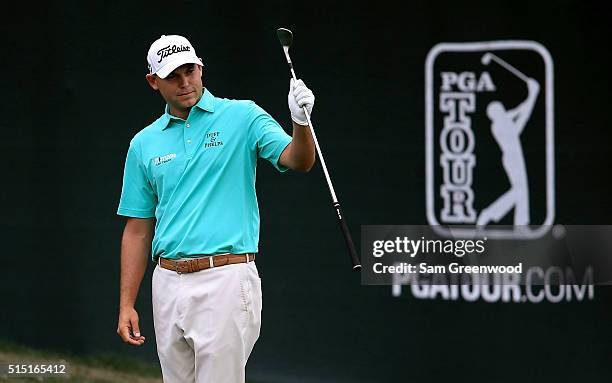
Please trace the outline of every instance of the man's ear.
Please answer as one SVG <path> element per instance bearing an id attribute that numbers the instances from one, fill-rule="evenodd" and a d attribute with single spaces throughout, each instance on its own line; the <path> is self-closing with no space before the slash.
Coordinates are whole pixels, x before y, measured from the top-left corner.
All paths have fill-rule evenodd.
<path id="1" fill-rule="evenodd" d="M 157 76 L 154 74 L 147 74 L 145 77 L 148 83 L 154 90 L 158 90 L 157 80 Z"/>

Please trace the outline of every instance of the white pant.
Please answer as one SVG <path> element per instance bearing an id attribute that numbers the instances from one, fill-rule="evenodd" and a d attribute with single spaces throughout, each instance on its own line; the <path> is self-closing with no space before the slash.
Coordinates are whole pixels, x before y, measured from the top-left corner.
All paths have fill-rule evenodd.
<path id="1" fill-rule="evenodd" d="M 165 383 L 245 383 L 245 365 L 260 332 L 262 301 L 261 282 L 254 262 L 250 262 L 223 266 L 192 273 L 181 274 L 156 266 L 152 280 L 152 296 L 154 325 L 158 354 Z"/>

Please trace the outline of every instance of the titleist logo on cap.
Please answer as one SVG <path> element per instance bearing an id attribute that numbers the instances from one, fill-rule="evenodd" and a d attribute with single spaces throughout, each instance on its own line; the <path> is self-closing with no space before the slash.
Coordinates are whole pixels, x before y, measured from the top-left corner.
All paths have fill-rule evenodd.
<path id="1" fill-rule="evenodd" d="M 190 47 L 181 45 L 180 46 L 174 45 L 170 46 L 170 45 L 160 49 L 157 53 L 158 56 L 160 56 L 159 60 L 156 62 L 160 63 L 164 58 L 169 56 L 175 53 L 178 53 L 186 51 L 190 51 Z"/>

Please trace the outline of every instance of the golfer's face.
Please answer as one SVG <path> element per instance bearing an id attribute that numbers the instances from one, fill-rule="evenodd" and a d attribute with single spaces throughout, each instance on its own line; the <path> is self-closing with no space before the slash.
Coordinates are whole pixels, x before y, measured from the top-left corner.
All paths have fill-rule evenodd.
<path id="1" fill-rule="evenodd" d="M 195 64 L 184 64 L 173 71 L 164 79 L 158 78 L 157 83 L 160 92 L 168 104 L 177 109 L 186 109 L 191 107 L 197 103 L 202 95 L 203 88 L 202 81 L 202 70 L 200 66 Z"/>

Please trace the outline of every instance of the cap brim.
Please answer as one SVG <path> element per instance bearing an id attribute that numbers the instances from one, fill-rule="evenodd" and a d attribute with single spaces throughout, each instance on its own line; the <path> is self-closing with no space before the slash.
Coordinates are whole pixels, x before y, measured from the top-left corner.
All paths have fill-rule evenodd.
<path id="1" fill-rule="evenodd" d="M 203 66 L 203 64 L 201 60 L 197 58 L 185 58 L 183 59 L 178 59 L 170 62 L 158 70 L 155 74 L 160 78 L 164 79 L 174 70 L 182 65 L 187 64 L 197 64 Z"/>

